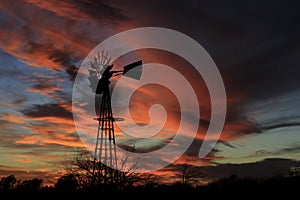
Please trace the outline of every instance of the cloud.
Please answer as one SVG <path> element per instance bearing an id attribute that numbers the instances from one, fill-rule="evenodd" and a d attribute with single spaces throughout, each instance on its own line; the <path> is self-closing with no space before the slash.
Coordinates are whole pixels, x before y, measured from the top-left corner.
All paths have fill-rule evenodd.
<path id="1" fill-rule="evenodd" d="M 16 0 L 17 1 L 2 1 L 0 5 L 2 11 L 0 21 L 1 19 L 0 47 L 5 51 L 21 60 L 31 66 L 42 67 L 56 71 L 64 70 L 73 81 L 77 72 L 78 63 L 91 49 L 94 46 L 111 31 L 109 26 L 114 27 L 121 20 L 125 19 L 120 10 L 102 2 L 91 2 L 81 1 L 77 2 L 71 1 L 52 1 L 48 3 L 35 1 L 29 1 L 25 2 Z M 97 30 L 97 26 L 101 26 L 101 30 Z"/>
<path id="2" fill-rule="evenodd" d="M 26 89 L 26 92 L 31 92 L 38 93 L 44 96 L 49 98 L 54 99 L 57 101 L 60 99 L 62 99 L 66 98 L 66 93 L 69 91 L 63 87 L 62 86 L 65 81 L 64 76 L 59 74 L 53 75 L 51 74 L 34 72 L 32 75 L 30 75 L 19 77 L 22 80 L 29 83 L 30 83 L 34 84 L 32 85 Z"/>
<path id="3" fill-rule="evenodd" d="M 234 106 L 243 107 L 251 97 L 258 98 L 264 87 L 265 96 L 269 96 L 281 91 L 287 92 L 290 88 L 298 85 L 295 78 L 291 78 L 287 73 L 294 70 L 293 76 L 299 73 L 290 57 L 294 54 L 294 48 L 290 48 L 292 52 L 284 56 L 278 57 L 279 63 L 292 62 L 292 64 L 287 66 L 290 70 L 285 70 L 275 60 L 270 60 L 276 51 L 279 54 L 289 47 L 293 46 L 292 42 L 285 41 L 293 41 L 294 34 L 288 35 L 288 30 L 294 30 L 295 35 L 298 31 L 292 24 L 296 21 L 291 18 L 292 12 L 284 15 L 279 24 L 269 23 L 267 32 L 263 30 L 260 22 L 255 23 L 244 15 L 240 16 L 240 11 L 229 12 L 231 6 L 222 4 L 218 9 L 218 14 L 213 9 L 212 3 L 205 3 L 200 7 L 192 7 L 196 3 L 188 2 L 175 2 L 170 10 L 165 9 L 166 2 L 159 8 L 153 3 L 149 3 L 147 7 L 142 7 L 138 11 L 135 4 L 117 4 L 113 6 L 108 3 L 66 2 L 62 3 L 57 7 L 58 2 L 47 2 L 27 1 L 28 4 L 20 2 L 18 6 L 23 6 L 21 13 L 16 13 L 8 3 L 2 3 L 2 9 L 7 13 L 2 16 L 9 21 L 3 29 L 7 31 L 11 29 L 10 23 L 19 25 L 14 27 L 19 30 L 17 35 L 11 35 L 12 41 L 11 45 L 4 45 L 4 49 L 15 53 L 14 55 L 35 66 L 43 66 L 58 70 L 65 70 L 73 81 L 76 71 L 75 65 L 77 54 L 71 50 L 73 46 L 80 52 L 85 52 L 83 45 L 77 45 L 79 30 L 71 26 L 76 33 L 69 36 L 63 31 L 56 34 L 51 26 L 47 27 L 36 18 L 36 22 L 30 13 L 36 12 L 57 28 L 64 25 L 69 21 L 75 22 L 93 20 L 100 15 L 104 15 L 101 19 L 106 20 L 104 16 L 109 16 L 107 20 L 118 21 L 126 18 L 127 14 L 132 20 L 128 23 L 151 24 L 161 15 L 172 16 L 172 20 L 168 19 L 161 20 L 160 23 L 165 24 L 169 27 L 176 27 L 173 21 L 183 21 L 188 22 L 183 26 L 177 28 L 182 29 L 186 28 L 185 32 L 190 33 L 201 42 L 204 37 L 208 39 L 207 47 L 216 61 L 224 78 L 227 89 L 228 99 L 230 100 L 228 118 L 240 117 L 242 111 L 235 111 Z M 264 22 L 270 22 L 268 15 L 274 16 L 280 8 L 295 11 L 287 4 L 274 3 L 270 9 L 265 10 L 267 3 L 248 6 L 235 2 L 235 6 L 247 11 L 252 9 L 258 5 L 259 11 L 255 17 Z M 228 50 L 223 45 L 217 50 L 212 46 L 216 43 L 206 33 L 215 33 L 217 29 L 225 33 L 233 33 L 236 37 L 231 37 L 227 34 L 221 36 L 214 34 L 213 37 L 219 36 L 219 42 L 225 40 L 232 42 Z M 236 134 L 253 132 L 253 127 L 236 121 L 228 129 L 236 129 Z M 218 52 L 225 54 L 237 51 L 240 47 L 241 39 L 252 48 L 245 49 L 235 56 L 227 57 L 228 61 L 222 60 L 222 56 Z M 149 12 L 154 8 L 158 9 L 156 17 L 146 13 L 142 18 L 137 18 L 140 12 Z M 265 42 L 261 39 L 272 30 L 278 31 L 271 35 L 270 39 Z M 40 84 L 28 89 L 36 92 L 40 91 Z M 245 24 L 234 23 L 237 17 L 245 20 Z M 188 15 L 174 15 L 175 10 L 180 10 Z M 257 47 L 250 46 L 254 39 L 261 45 Z M 261 29 L 256 29 L 249 33 L 250 28 L 258 25 Z M 283 87 L 282 89 L 270 90 L 269 85 L 274 84 L 273 88 Z M 266 65 L 261 62 L 267 58 L 271 61 Z M 191 22 L 191 18 L 197 18 L 199 22 Z M 96 14 L 96 9 L 102 9 L 101 14 Z M 283 41 L 274 41 L 279 35 Z M 81 13 L 81 18 L 79 19 L 74 13 Z M 189 26 L 193 23 L 199 24 L 201 26 Z M 22 41 L 29 41 L 28 44 L 22 45 Z M 31 38 L 26 32 L 34 33 Z M 123 10 L 128 10 L 128 12 L 121 14 Z M 226 25 L 232 28 L 230 30 L 226 29 Z M 240 32 L 248 34 L 243 37 Z M 58 43 L 66 44 L 65 48 Z M 277 66 L 275 72 L 273 63 Z M 255 82 L 250 81 L 255 76 Z M 287 29 L 281 30 L 282 25 Z M 17 50 L 23 45 L 24 49 Z M 20 43 L 14 45 L 15 40 Z M 247 22 L 251 25 L 248 29 Z M 93 38 L 89 33 L 88 38 Z M 53 90 L 59 90 L 53 86 Z"/>
<path id="4" fill-rule="evenodd" d="M 56 147 L 60 146 L 65 147 L 83 147 L 83 145 L 78 138 L 73 135 L 69 135 L 58 133 L 53 132 L 53 126 L 52 128 L 52 134 L 48 133 L 46 136 L 45 134 L 29 136 L 25 136 L 20 139 L 15 141 L 14 144 L 19 145 L 25 146 L 29 147 L 34 148 L 34 146 L 41 146 L 39 147 L 47 146 L 51 146 Z M 52 152 L 56 152 L 53 148 Z"/>
<path id="5" fill-rule="evenodd" d="M 17 124 L 26 124 L 26 121 L 22 115 L 19 115 L 11 113 L 5 113 L 0 115 L 0 119 L 6 122 Z"/>
<path id="6" fill-rule="evenodd" d="M 72 113 L 61 106 L 59 104 L 53 103 L 54 104 L 49 104 L 35 105 L 25 108 L 19 111 L 22 113 L 26 116 L 34 119 L 35 118 L 41 118 L 46 117 L 44 118 L 50 117 L 48 118 L 54 117 L 55 119 L 55 117 L 63 119 L 71 120 L 73 119 L 72 114 Z"/>
<path id="7" fill-rule="evenodd" d="M 278 150 L 271 151 L 264 149 L 258 150 L 250 154 L 249 157 L 257 157 L 274 156 L 278 156 L 288 154 L 299 153 L 300 151 L 300 145 L 296 144 L 292 144 L 287 147 L 276 149 Z"/>
<path id="8" fill-rule="evenodd" d="M 291 167 L 299 166 L 299 161 L 289 159 L 275 158 L 270 158 L 259 161 L 240 164 L 228 164 L 206 165 L 193 165 L 193 164 L 177 162 L 155 172 L 156 175 L 166 178 L 164 182 L 168 183 L 172 183 L 175 181 L 180 181 L 179 176 L 182 172 L 184 165 L 187 170 L 187 174 L 190 178 L 191 182 L 195 181 L 196 184 L 203 183 L 211 182 L 212 180 L 216 180 L 231 176 L 232 175 L 236 175 L 240 177 L 252 178 L 256 178 L 260 179 L 269 178 L 277 176 L 285 176 L 289 174 Z"/>
<path id="9" fill-rule="evenodd" d="M 270 126 L 262 127 L 263 130 L 267 130 L 286 127 L 296 126 L 300 126 L 300 122 L 290 122 L 288 123 L 278 123 Z"/>
<path id="10" fill-rule="evenodd" d="M 284 148 L 280 150 L 279 151 L 278 153 L 295 152 L 300 152 L 300 145 L 296 144 L 293 145 L 289 147 L 285 148 Z"/>
<path id="11" fill-rule="evenodd" d="M 52 84 L 50 80 L 45 80 L 47 81 L 41 81 L 38 83 L 27 89 L 26 91 L 30 92 L 34 92 L 39 93 L 50 98 L 56 98 L 62 95 L 58 92 L 64 90 L 57 85 L 58 84 L 53 83 Z"/>
<path id="12" fill-rule="evenodd" d="M 45 114 L 39 115 L 31 112 L 26 115 L 8 114 L 2 114 L 0 119 L 0 125 L 2 129 L 1 134 L 2 138 L 1 143 L 2 149 L 9 152 L 15 149 L 19 149 L 28 148 L 34 149 L 38 147 L 50 147 L 53 149 L 47 151 L 52 152 L 56 152 L 58 146 L 65 147 L 77 147 L 81 148 L 83 145 L 80 140 L 78 136 L 72 119 L 68 119 L 68 112 L 63 116 L 59 117 L 60 113 L 58 113 L 54 110 L 49 113 L 45 107 L 44 109 Z M 59 115 L 56 117 L 50 115 Z M 46 154 L 48 152 L 43 152 Z"/>
<path id="13" fill-rule="evenodd" d="M 226 68 L 222 66 L 219 67 L 224 76 L 225 85 L 230 86 L 225 89 L 228 91 L 227 95 L 228 99 L 227 104 L 228 107 L 227 112 L 226 122 L 221 135 L 219 142 L 231 148 L 235 148 L 231 143 L 231 141 L 239 139 L 246 135 L 259 133 L 263 133 L 268 130 L 281 127 L 290 127 L 298 124 L 297 117 L 294 115 L 288 119 L 284 120 L 285 116 L 283 112 L 271 116 L 267 116 L 265 120 L 255 120 L 256 115 L 255 114 L 259 112 L 274 113 L 274 110 L 266 111 L 265 108 L 269 108 L 271 107 L 269 102 L 258 108 L 256 105 L 258 100 L 255 101 L 250 97 L 248 91 L 241 88 L 238 90 L 234 90 L 240 86 L 238 82 L 233 85 L 228 85 L 236 76 L 240 77 L 240 75 L 235 73 L 227 74 Z M 152 50 L 140 50 L 135 52 L 135 56 L 129 55 L 123 57 L 116 61 L 119 67 L 132 60 L 143 58 L 143 63 L 147 63 L 156 62 L 171 66 L 182 73 L 189 80 L 197 94 L 198 100 L 200 102 L 201 118 L 197 136 L 198 142 L 196 140 L 189 151 L 193 151 L 193 155 L 188 152 L 180 159 L 180 162 L 184 162 L 191 163 L 191 161 L 200 162 L 198 158 L 198 152 L 201 145 L 210 122 L 210 107 L 209 96 L 204 82 L 201 77 L 195 75 L 196 73 L 189 71 L 189 64 L 173 55 L 164 52 Z M 138 120 L 143 121 L 147 123 L 149 121 L 148 112 L 148 108 L 154 103 L 162 103 L 166 109 L 174 111 L 171 115 L 176 116 L 180 116 L 175 104 L 169 105 L 163 104 L 164 100 L 169 102 L 173 101 L 174 97 L 170 95 L 162 88 L 147 85 L 149 86 L 141 88 L 136 92 L 132 99 L 131 116 Z M 216 149 L 206 157 L 205 164 L 213 163 L 218 160 L 223 158 L 221 152 L 216 157 Z M 173 122 L 171 127 L 176 131 L 176 123 L 178 126 L 178 119 L 176 122 L 176 117 L 169 117 Z M 295 105 L 295 94 L 290 97 L 291 105 Z M 276 101 L 281 98 L 283 94 L 278 94 L 277 96 L 271 97 Z M 283 105 L 281 106 L 286 108 L 285 113 L 289 114 L 291 109 Z M 286 124 L 282 122 L 286 120 Z M 156 144 L 161 145 L 161 142 Z M 242 69 L 242 66 L 238 66 Z"/>
<path id="14" fill-rule="evenodd" d="M 297 166 L 300 164 L 299 161 L 287 159 L 275 158 L 269 158 L 271 159 L 266 159 L 256 162 L 252 162 L 240 164 L 228 164 L 206 165 L 191 165 L 187 163 L 174 163 L 156 172 L 159 176 L 168 177 L 169 182 L 171 180 L 175 181 L 179 178 L 174 174 L 178 173 L 182 173 L 182 166 L 186 166 L 188 170 L 187 175 L 189 175 L 191 180 L 196 180 L 197 183 L 215 180 L 224 178 L 232 175 L 236 175 L 240 177 L 255 178 L 268 178 L 276 176 L 288 175 L 291 167 Z"/>
<path id="15" fill-rule="evenodd" d="M 120 20 L 121 20 L 127 17 L 122 13 L 123 11 L 105 2 L 93 1 L 82 1 L 84 0 L 73 2 L 75 1 L 58 1 L 42 2 L 35 0 L 26 0 L 26 2 L 45 10 L 48 11 L 52 12 L 59 16 L 65 17 L 71 19 L 75 21 L 98 20 L 106 20 L 104 16 L 108 16 L 111 18 L 116 18 Z M 98 11 L 101 10 L 101 12 Z"/>
<path id="16" fill-rule="evenodd" d="M 23 159 L 15 159 L 15 161 L 22 163 L 27 163 L 31 162 L 31 159 L 25 158 Z"/>
<path id="17" fill-rule="evenodd" d="M 222 75 L 225 84 L 228 100 L 227 124 L 229 125 L 228 129 L 232 133 L 230 137 L 237 138 L 244 134 L 248 134 L 254 132 L 261 132 L 259 124 L 253 124 L 251 120 L 248 121 L 246 112 L 250 112 L 252 107 L 256 104 L 267 101 L 275 101 L 288 93 L 298 90 L 300 69 L 298 67 L 299 48 L 295 42 L 295 38 L 299 35 L 300 30 L 296 19 L 299 14 L 292 1 L 280 2 L 267 1 L 263 3 L 255 1 L 250 4 L 245 4 L 238 1 L 234 1 L 224 4 L 219 4 L 217 9 L 214 2 L 177 1 L 173 2 L 165 1 L 158 7 L 156 3 L 146 3 L 146 1 L 141 1 L 137 4 L 118 4 L 120 8 L 129 10 L 128 15 L 133 19 L 130 24 L 134 27 L 143 26 L 160 26 L 174 29 L 182 32 L 190 36 L 201 44 L 209 53 L 217 65 Z M 255 15 L 250 17 L 246 13 L 255 13 Z M 282 116 L 278 114 L 277 118 L 280 120 Z M 296 100 L 290 102 L 294 105 Z M 155 16 L 151 14 L 155 10 Z M 179 66 L 177 69 L 184 68 Z M 172 7 L 168 6 L 172 3 Z M 154 57 L 154 61 L 158 60 Z"/>
<path id="18" fill-rule="evenodd" d="M 209 178 L 220 178 L 227 177 L 233 174 L 235 174 L 241 177 L 246 177 L 265 178 L 280 175 L 287 175 L 289 171 L 289 169 L 293 166 L 297 166 L 299 165 L 299 161 L 291 160 L 287 159 L 273 158 L 269 158 L 271 159 L 267 159 L 260 161 L 251 163 L 237 164 L 220 164 L 216 166 L 202 166 L 201 171 Z"/>

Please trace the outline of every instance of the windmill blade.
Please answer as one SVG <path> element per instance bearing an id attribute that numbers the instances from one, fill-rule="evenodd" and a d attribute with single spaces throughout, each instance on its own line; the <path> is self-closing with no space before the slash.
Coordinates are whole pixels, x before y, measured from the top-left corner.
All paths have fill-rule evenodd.
<path id="1" fill-rule="evenodd" d="M 90 64 L 91 68 L 96 69 L 97 69 L 97 67 L 95 63 L 92 63 L 90 60 Z"/>
<path id="2" fill-rule="evenodd" d="M 89 70 L 91 69 L 87 70 L 89 71 L 89 75 L 92 76 L 97 76 L 97 72 L 93 70 Z"/>
<path id="3" fill-rule="evenodd" d="M 97 87 L 98 83 L 98 81 L 99 81 L 97 76 L 91 76 L 89 77 L 88 78 L 88 79 L 90 83 L 89 87 L 91 88 L 93 92 L 96 92 Z"/>
<path id="4" fill-rule="evenodd" d="M 111 57 L 108 58 L 108 54 L 107 53 L 107 57 L 104 63 L 104 66 L 109 65 L 111 60 Z"/>
<path id="5" fill-rule="evenodd" d="M 140 60 L 130 64 L 123 67 L 123 75 L 137 80 L 140 80 L 142 72 L 142 60 Z"/>

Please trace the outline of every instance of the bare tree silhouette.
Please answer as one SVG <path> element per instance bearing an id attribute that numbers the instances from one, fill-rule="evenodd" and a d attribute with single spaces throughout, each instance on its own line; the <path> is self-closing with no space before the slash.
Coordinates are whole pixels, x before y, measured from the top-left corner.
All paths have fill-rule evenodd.
<path id="1" fill-rule="evenodd" d="M 64 159 L 64 167 L 68 174 L 73 174 L 75 178 L 76 177 L 78 181 L 79 187 L 83 187 L 90 186 L 93 176 L 92 169 L 93 171 L 93 158 L 90 152 L 89 152 L 85 150 L 79 150 L 77 151 L 76 151 L 71 154 L 65 156 Z"/>
<path id="2" fill-rule="evenodd" d="M 180 164 L 174 165 L 172 166 L 175 176 L 181 180 L 181 184 L 186 185 L 192 184 L 196 184 L 199 180 L 199 179 L 203 177 L 203 176 L 202 172 L 201 172 L 199 167 L 195 167 L 195 166 L 184 163 L 185 164 Z"/>
<path id="3" fill-rule="evenodd" d="M 114 169 L 109 170 L 117 170 L 118 178 L 111 181 L 106 179 L 106 177 L 102 174 L 96 176 L 95 177 L 93 173 L 94 159 L 91 153 L 85 150 L 79 150 L 74 153 L 67 156 L 64 158 L 65 169 L 69 174 L 73 174 L 77 179 L 80 187 L 94 187 L 98 185 L 114 185 L 117 187 L 122 188 L 129 187 L 135 184 L 142 183 L 147 183 L 151 181 L 153 174 L 145 173 L 139 173 L 140 166 L 140 162 L 134 158 L 130 152 L 118 156 L 118 161 L 120 164 L 118 170 Z M 104 165 L 101 163 L 96 163 L 99 165 Z"/>

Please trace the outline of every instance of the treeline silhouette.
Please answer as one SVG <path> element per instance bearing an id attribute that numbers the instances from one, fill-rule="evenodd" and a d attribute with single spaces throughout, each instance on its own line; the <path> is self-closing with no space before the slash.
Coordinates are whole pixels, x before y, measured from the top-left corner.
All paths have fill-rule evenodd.
<path id="1" fill-rule="evenodd" d="M 300 178 L 299 167 L 294 167 L 289 171 L 289 175 L 266 178 L 257 178 L 241 177 L 234 175 L 213 181 L 205 185 L 199 185 L 199 180 L 207 179 L 198 167 L 186 164 L 178 164 L 168 166 L 168 172 L 172 173 L 174 177 L 167 178 L 180 181 L 172 184 L 164 184 L 166 178 L 151 174 L 143 173 L 139 173 L 139 161 L 130 154 L 127 154 L 119 157 L 119 161 L 123 164 L 121 170 L 117 170 L 109 168 L 100 162 L 96 162 L 88 151 L 79 151 L 67 156 L 64 160 L 66 174 L 60 176 L 52 186 L 45 186 L 42 179 L 38 178 L 34 178 L 29 180 L 19 180 L 13 175 L 5 176 L 0 179 L 0 198 L 7 196 L 11 199 L 17 197 L 35 199 L 60 199 L 60 197 L 64 197 L 77 199 L 89 197 L 100 196 L 103 200 L 108 195 L 114 197 L 115 195 L 131 199 L 160 199 L 164 197 L 169 198 L 173 197 L 177 198 L 183 195 L 218 197 L 251 197 L 255 198 L 267 195 L 267 197 L 283 195 L 283 196 L 298 195 L 298 189 L 300 185 Z M 137 163 L 133 165 L 125 165 L 128 163 Z M 110 176 L 113 172 L 116 176 Z M 108 171 L 112 173 L 105 173 Z"/>
<path id="2" fill-rule="evenodd" d="M 53 199 L 65 196 L 69 198 L 83 198 L 92 195 L 103 195 L 103 197 L 107 195 L 120 195 L 124 198 L 143 198 L 143 194 L 146 199 L 162 197 L 177 197 L 182 194 L 218 197 L 245 195 L 248 197 L 251 196 L 260 196 L 264 195 L 271 196 L 285 195 L 283 196 L 295 195 L 299 196 L 300 176 L 290 176 L 286 177 L 282 176 L 278 176 L 266 179 L 259 179 L 239 177 L 235 175 L 214 181 L 206 185 L 198 186 L 194 186 L 190 184 L 177 183 L 171 184 L 162 184 L 155 182 L 150 182 L 143 184 L 132 185 L 121 188 L 113 184 L 102 184 L 95 187 L 80 185 L 74 174 L 68 174 L 61 176 L 53 186 L 43 186 L 43 180 L 36 178 L 33 179 L 20 181 L 13 175 L 2 177 L 0 181 L 0 198 L 7 195 L 12 198 L 21 196 L 22 198 Z"/>

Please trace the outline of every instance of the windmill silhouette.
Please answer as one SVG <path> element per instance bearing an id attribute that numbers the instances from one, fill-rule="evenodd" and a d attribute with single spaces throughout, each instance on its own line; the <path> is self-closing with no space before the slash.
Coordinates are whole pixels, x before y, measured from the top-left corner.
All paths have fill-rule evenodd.
<path id="1" fill-rule="evenodd" d="M 98 128 L 94 153 L 93 172 L 92 170 L 93 178 L 93 182 L 97 181 L 98 184 L 105 183 L 114 183 L 118 181 L 118 166 L 116 150 L 116 140 L 114 130 L 114 121 L 118 119 L 113 117 L 112 109 L 111 104 L 111 97 L 110 90 L 109 86 L 111 82 L 110 79 L 115 76 L 123 75 L 139 80 L 141 76 L 142 70 L 142 60 L 137 61 L 123 67 L 123 70 L 112 70 L 114 65 L 110 63 L 111 59 L 107 52 L 102 51 L 100 54 L 98 51 L 98 55 L 94 57 L 94 61 L 90 62 L 91 68 L 89 71 L 90 76 L 88 78 L 90 83 L 90 87 L 95 94 L 95 108 L 97 117 L 93 119 L 98 121 Z"/>

